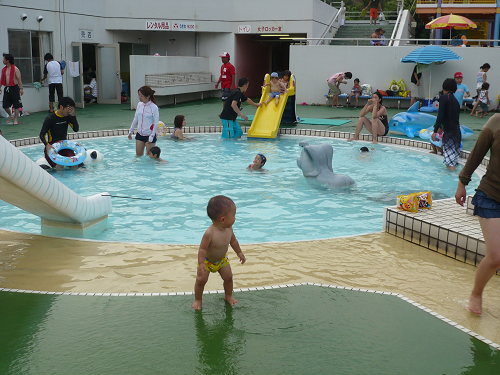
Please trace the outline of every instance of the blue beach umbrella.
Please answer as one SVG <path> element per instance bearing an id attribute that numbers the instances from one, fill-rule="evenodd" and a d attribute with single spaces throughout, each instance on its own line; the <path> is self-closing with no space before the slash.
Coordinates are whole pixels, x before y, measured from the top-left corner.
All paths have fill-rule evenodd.
<path id="1" fill-rule="evenodd" d="M 436 64 L 441 64 L 447 61 L 454 60 L 463 60 L 463 58 L 458 55 L 454 52 L 447 48 L 439 46 L 433 45 L 426 46 L 416 49 L 410 53 L 405 57 L 401 59 L 401 62 L 406 63 L 411 63 L 424 64 L 428 66 L 433 63 Z M 430 74 L 429 91 L 429 98 L 430 96 L 431 76 Z M 420 67 L 417 69 L 421 70 Z"/>

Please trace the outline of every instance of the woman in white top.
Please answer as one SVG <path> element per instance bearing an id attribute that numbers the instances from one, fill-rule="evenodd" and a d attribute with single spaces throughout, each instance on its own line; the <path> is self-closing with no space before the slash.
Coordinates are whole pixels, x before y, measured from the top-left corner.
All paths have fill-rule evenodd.
<path id="1" fill-rule="evenodd" d="M 128 136 L 129 140 L 132 140 L 132 136 L 135 129 L 137 126 L 136 141 L 136 156 L 143 156 L 144 152 L 144 148 L 146 148 L 146 154 L 150 154 L 150 149 L 155 146 L 157 139 L 156 133 L 159 122 L 159 112 L 154 95 L 155 91 L 148 86 L 143 86 L 138 90 L 138 94 L 140 102 L 138 103 L 134 119 L 130 128 Z"/>

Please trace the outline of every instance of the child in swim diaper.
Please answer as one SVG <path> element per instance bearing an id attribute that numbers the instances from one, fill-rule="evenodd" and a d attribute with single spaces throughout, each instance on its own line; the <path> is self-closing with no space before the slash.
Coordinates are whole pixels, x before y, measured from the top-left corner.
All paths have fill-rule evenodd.
<path id="1" fill-rule="evenodd" d="M 259 153 L 255 156 L 253 163 L 254 164 L 250 164 L 247 168 L 249 170 L 263 170 L 262 168 L 265 164 L 267 160 L 266 158 L 263 154 Z"/>
<path id="2" fill-rule="evenodd" d="M 279 102 L 280 95 L 280 91 L 283 90 L 286 92 L 289 91 L 284 83 L 279 81 L 277 72 L 272 72 L 270 82 L 262 86 L 262 88 L 265 88 L 266 86 L 270 86 L 270 93 L 268 99 L 262 104 L 267 105 L 274 97 L 275 99 L 275 105 L 278 106 Z"/>
<path id="3" fill-rule="evenodd" d="M 246 259 L 235 236 L 232 227 L 235 221 L 236 207 L 235 203 L 228 197 L 220 195 L 211 198 L 207 206 L 207 213 L 213 224 L 207 229 L 202 238 L 198 252 L 198 260 L 197 275 L 195 285 L 195 300 L 191 307 L 201 311 L 204 287 L 207 282 L 211 272 L 218 272 L 223 280 L 225 299 L 229 304 L 234 305 L 239 301 L 233 297 L 233 276 L 227 253 L 230 245 L 238 257 L 241 264 L 245 263 Z"/>

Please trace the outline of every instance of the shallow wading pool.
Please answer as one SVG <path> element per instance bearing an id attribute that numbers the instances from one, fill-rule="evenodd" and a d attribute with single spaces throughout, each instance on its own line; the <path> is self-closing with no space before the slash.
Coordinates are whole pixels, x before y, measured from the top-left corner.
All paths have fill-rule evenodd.
<path id="1" fill-rule="evenodd" d="M 98 149 L 106 156 L 102 163 L 75 170 L 52 172 L 53 176 L 82 196 L 105 192 L 115 195 L 152 200 L 113 198 L 113 211 L 105 224 L 85 233 L 86 238 L 105 241 L 194 244 L 199 242 L 210 221 L 206 214 L 206 205 L 212 196 L 223 194 L 233 199 L 237 206 L 237 219 L 233 229 L 240 243 L 310 240 L 360 234 L 382 230 L 383 207 L 395 204 L 397 194 L 407 192 L 431 190 L 435 198 L 452 197 L 456 189 L 458 172 L 448 172 L 439 157 L 430 154 L 382 144 L 375 145 L 328 138 L 296 136 L 282 136 L 276 140 L 222 140 L 218 134 L 194 135 L 192 141 L 175 142 L 166 137 L 160 138 L 156 145 L 162 149 L 161 158 L 168 160 L 166 164 L 157 163 L 147 157 L 135 158 L 135 141 L 129 141 L 125 136 L 78 141 L 88 149 Z M 296 162 L 302 150 L 298 143 L 305 140 L 311 144 L 331 143 L 334 149 L 333 172 L 350 175 L 357 185 L 347 188 L 335 188 L 319 185 L 304 177 Z M 33 233 L 41 233 L 40 218 L 0 201 L 0 228 Z M 246 169 L 257 153 L 263 153 L 268 159 L 265 172 L 251 172 Z M 43 156 L 43 147 L 38 145 L 21 148 L 33 161 Z M 368 154 L 358 151 L 361 146 L 373 148 Z M 469 187 L 470 191 L 478 185 L 475 178 Z M 67 232 L 61 232 L 55 235 L 68 236 Z"/>

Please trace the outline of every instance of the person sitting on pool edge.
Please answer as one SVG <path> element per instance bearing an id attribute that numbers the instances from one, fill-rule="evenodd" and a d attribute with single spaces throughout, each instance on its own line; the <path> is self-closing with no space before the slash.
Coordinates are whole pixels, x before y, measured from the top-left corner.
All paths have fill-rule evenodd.
<path id="1" fill-rule="evenodd" d="M 346 140 L 348 141 L 359 140 L 359 135 L 364 126 L 373 136 L 373 140 L 372 143 L 376 145 L 378 136 L 383 136 L 387 135 L 389 128 L 386 109 L 382 104 L 382 94 L 378 91 L 372 94 L 372 98 L 368 100 L 366 104 L 361 111 L 356 127 L 354 136 Z M 370 112 L 372 113 L 371 122 L 366 116 Z"/>
<path id="2" fill-rule="evenodd" d="M 230 93 L 225 103 L 224 108 L 220 116 L 223 126 L 221 138 L 225 139 L 230 138 L 238 138 L 242 136 L 243 132 L 236 119 L 239 114 L 245 121 L 248 121 L 248 117 L 241 112 L 240 108 L 241 102 L 247 102 L 257 107 L 261 107 L 262 103 L 255 103 L 244 95 L 244 92 L 247 91 L 249 84 L 248 78 L 244 77 L 239 79 L 237 88 Z"/>
<path id="3" fill-rule="evenodd" d="M 45 158 L 51 167 L 56 167 L 56 169 L 60 170 L 65 167 L 55 164 L 48 155 L 49 150 L 53 148 L 52 144 L 59 141 L 67 139 L 68 125 L 72 128 L 74 132 L 79 132 L 79 125 L 75 113 L 75 103 L 73 99 L 69 97 L 62 97 L 58 103 L 58 108 L 55 112 L 51 113 L 46 117 L 39 135 L 42 142 L 45 146 L 44 152 Z M 58 153 L 67 157 L 75 156 L 74 150 L 64 149 Z"/>
<path id="4" fill-rule="evenodd" d="M 259 153 L 255 156 L 253 163 L 248 166 L 247 169 L 252 171 L 254 170 L 265 171 L 262 168 L 265 164 L 267 160 L 265 156 L 263 154 Z"/>
<path id="5" fill-rule="evenodd" d="M 208 280 L 210 273 L 218 272 L 223 280 L 223 284 L 225 295 L 224 299 L 231 305 L 235 305 L 238 301 L 232 296 L 233 290 L 233 276 L 227 255 L 229 245 L 234 249 L 242 265 L 247 261 L 234 234 L 232 227 L 235 221 L 236 207 L 235 203 L 229 198 L 225 196 L 220 195 L 211 198 L 207 206 L 207 213 L 213 224 L 207 229 L 203 236 L 199 247 L 197 275 L 195 285 L 195 300 L 191 307 L 201 311 L 204 287 Z"/>
<path id="6" fill-rule="evenodd" d="M 150 150 L 148 154 L 148 155 L 150 158 L 162 163 L 166 163 L 167 161 L 163 159 L 160 158 L 161 150 L 158 146 L 153 146 Z"/>

